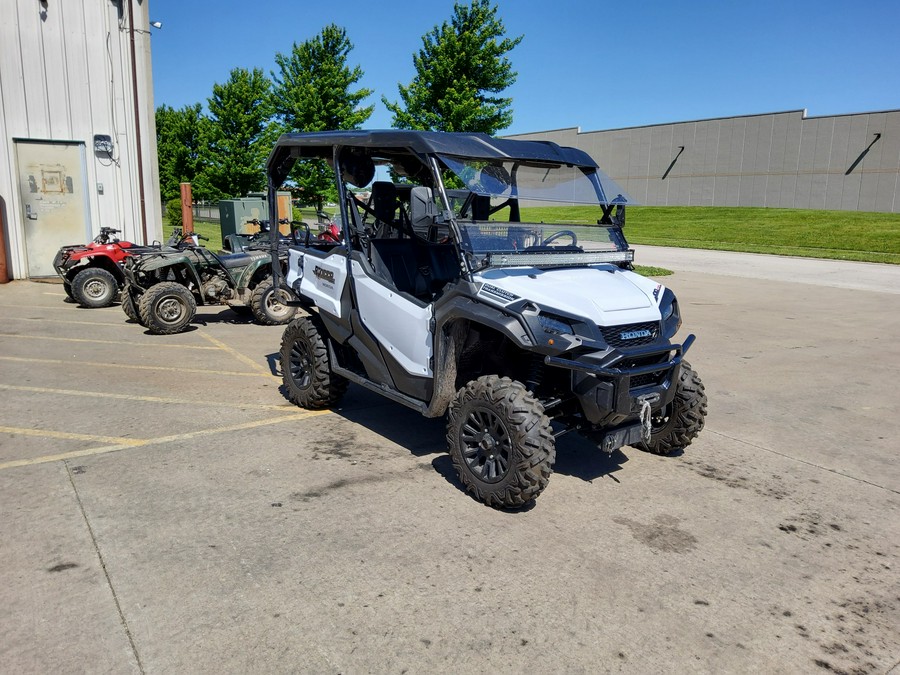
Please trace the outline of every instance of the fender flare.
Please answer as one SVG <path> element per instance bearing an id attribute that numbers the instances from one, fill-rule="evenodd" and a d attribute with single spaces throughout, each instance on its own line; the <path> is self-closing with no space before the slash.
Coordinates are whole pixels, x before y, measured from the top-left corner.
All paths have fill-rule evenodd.
<path id="1" fill-rule="evenodd" d="M 434 364 L 433 368 L 434 386 L 430 403 L 425 413 L 425 417 L 438 417 L 443 415 L 456 394 L 455 382 L 457 374 L 458 357 L 472 324 L 483 326 L 491 329 L 504 336 L 514 344 L 526 350 L 534 349 L 535 344 L 528 327 L 519 317 L 482 303 L 474 302 L 468 297 L 460 295 L 454 298 L 435 312 L 434 347 Z"/>

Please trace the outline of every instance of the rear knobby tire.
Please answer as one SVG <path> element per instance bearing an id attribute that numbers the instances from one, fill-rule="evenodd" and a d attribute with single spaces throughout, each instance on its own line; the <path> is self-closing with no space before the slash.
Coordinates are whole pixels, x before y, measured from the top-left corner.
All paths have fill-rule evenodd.
<path id="1" fill-rule="evenodd" d="M 469 383 L 459 391 L 448 409 L 447 442 L 450 455 L 461 482 L 476 498 L 490 506 L 504 508 L 519 508 L 534 500 L 547 486 L 555 459 L 555 440 L 542 404 L 519 382 L 489 374 Z"/>
<path id="2" fill-rule="evenodd" d="M 271 278 L 264 280 L 257 285 L 251 296 L 250 307 L 256 322 L 262 325 L 283 325 L 289 323 L 296 313 L 297 308 L 285 304 L 289 297 L 285 291 L 275 289 Z"/>
<path id="3" fill-rule="evenodd" d="M 138 304 L 127 286 L 122 292 L 121 303 L 122 308 L 129 320 L 139 323 L 142 322 L 139 313 Z"/>
<path id="4" fill-rule="evenodd" d="M 159 335 L 165 335 L 179 333 L 186 329 L 195 315 L 196 311 L 196 302 L 191 292 L 184 286 L 175 282 L 161 282 L 152 286 L 142 295 L 138 309 L 142 324 L 146 326 L 151 333 Z"/>
<path id="5" fill-rule="evenodd" d="M 323 409 L 336 404 L 344 394 L 349 384 L 346 379 L 332 372 L 328 351 L 325 341 L 325 330 L 317 318 L 310 316 L 296 319 L 287 325 L 283 334 L 280 356 L 284 385 L 289 399 L 298 406 L 309 409 Z"/>
<path id="6" fill-rule="evenodd" d="M 115 301 L 118 290 L 118 283 L 114 275 L 105 269 L 98 267 L 88 267 L 78 272 L 73 278 L 71 284 L 72 297 L 82 306 L 88 308 L 100 308 L 109 306 Z"/>
<path id="7" fill-rule="evenodd" d="M 707 400 L 703 383 L 687 361 L 682 361 L 679 377 L 674 398 L 672 402 L 652 416 L 650 441 L 640 443 L 637 447 L 645 451 L 661 455 L 668 455 L 677 450 L 687 448 L 703 429 L 707 410 Z"/>

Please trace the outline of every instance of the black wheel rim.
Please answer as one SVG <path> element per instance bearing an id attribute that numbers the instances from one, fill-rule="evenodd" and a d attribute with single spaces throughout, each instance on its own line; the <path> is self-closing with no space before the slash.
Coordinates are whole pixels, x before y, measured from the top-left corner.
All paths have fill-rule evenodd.
<path id="1" fill-rule="evenodd" d="M 304 388 L 308 387 L 311 381 L 312 373 L 312 358 L 308 346 L 304 343 L 296 340 L 291 347 L 289 363 L 290 373 L 292 380 L 298 388 Z"/>
<path id="2" fill-rule="evenodd" d="M 460 435 L 464 461 L 471 472 L 480 480 L 487 483 L 497 483 L 508 474 L 512 449 L 512 445 L 509 433 L 501 418 L 491 410 L 485 407 L 474 407 L 469 411 L 461 428 Z"/>
<path id="3" fill-rule="evenodd" d="M 657 434 L 665 429 L 669 424 L 674 407 L 674 403 L 670 403 L 651 415 L 651 434 Z"/>

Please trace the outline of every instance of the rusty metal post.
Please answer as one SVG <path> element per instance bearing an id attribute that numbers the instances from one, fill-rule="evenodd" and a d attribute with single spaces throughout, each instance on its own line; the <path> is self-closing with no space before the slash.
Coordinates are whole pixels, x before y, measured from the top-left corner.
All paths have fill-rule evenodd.
<path id="1" fill-rule="evenodd" d="M 182 231 L 185 233 L 194 232 L 193 218 L 192 188 L 190 183 L 180 183 L 181 195 L 182 217 Z"/>
<path id="2" fill-rule="evenodd" d="M 277 220 L 279 221 L 283 219 L 289 221 L 293 220 L 292 215 L 292 202 L 290 194 L 277 194 L 278 214 Z M 291 223 L 283 224 L 279 222 L 278 227 L 280 233 L 284 235 L 289 235 L 291 231 Z"/>
<path id="3" fill-rule="evenodd" d="M 6 230 L 3 217 L 4 209 L 4 204 L 2 199 L 0 199 L 0 284 L 4 284 L 10 281 L 7 264 Z"/>

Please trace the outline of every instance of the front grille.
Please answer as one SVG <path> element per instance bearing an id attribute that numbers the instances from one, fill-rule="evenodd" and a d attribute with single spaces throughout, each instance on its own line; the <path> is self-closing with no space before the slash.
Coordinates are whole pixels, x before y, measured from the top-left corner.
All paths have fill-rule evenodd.
<path id="1" fill-rule="evenodd" d="M 648 386 L 656 386 L 662 384 L 668 372 L 664 371 L 660 373 L 650 373 L 632 377 L 630 381 L 630 388 L 635 389 Z"/>
<path id="2" fill-rule="evenodd" d="M 671 371 L 668 366 L 659 371 L 635 375 L 630 378 L 630 388 L 633 389 L 650 386 L 658 386 L 664 384 Z M 627 358 L 616 363 L 618 367 L 626 369 L 637 368 L 645 366 L 667 364 L 671 352 L 667 352 L 663 354 L 658 354 L 646 357 Z"/>
<path id="3" fill-rule="evenodd" d="M 606 343 L 610 346 L 616 348 L 645 345 L 654 343 L 658 339 L 660 327 L 658 322 L 646 322 L 614 326 L 599 326 Z"/>

